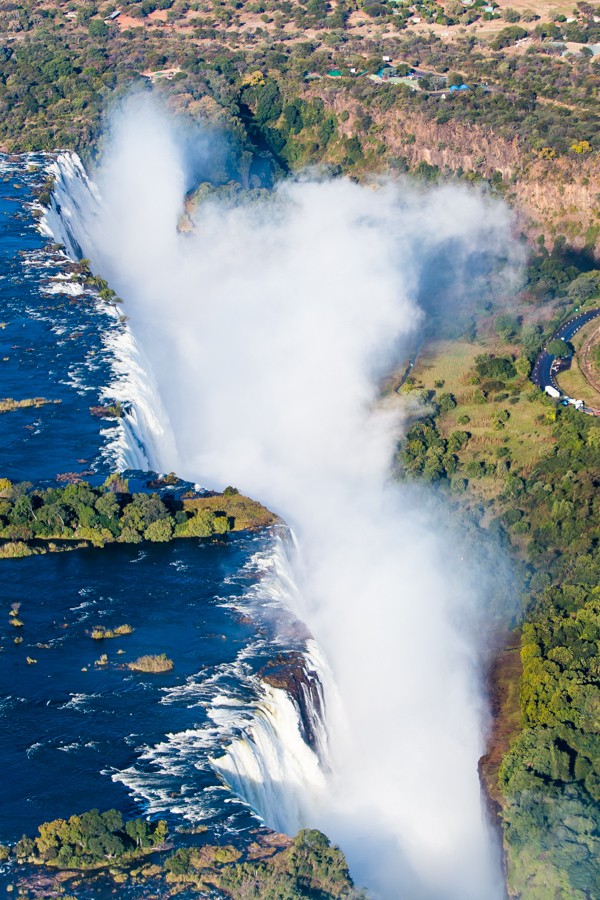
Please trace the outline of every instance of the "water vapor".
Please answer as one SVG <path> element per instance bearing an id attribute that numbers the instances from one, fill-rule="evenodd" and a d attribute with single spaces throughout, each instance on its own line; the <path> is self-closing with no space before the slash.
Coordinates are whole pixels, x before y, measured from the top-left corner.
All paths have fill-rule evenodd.
<path id="1" fill-rule="evenodd" d="M 516 259 L 507 208 L 455 185 L 420 191 L 406 183 L 362 187 L 348 180 L 290 180 L 277 186 L 270 199 L 234 207 L 205 202 L 193 234 L 181 234 L 177 227 L 190 175 L 174 124 L 152 105 L 136 103 L 119 116 L 97 178 L 100 202 L 96 212 L 82 215 L 78 239 L 86 256 L 126 301 L 131 329 L 147 360 L 166 416 L 164 443 L 155 443 L 153 466 L 211 486 L 235 485 L 280 512 L 298 537 L 299 612 L 328 656 L 339 699 L 328 711 L 332 766 L 320 796 L 312 800 L 305 824 L 323 828 L 348 854 L 354 876 L 377 896 L 413 900 L 492 900 L 503 895 L 497 853 L 484 822 L 476 764 L 483 750 L 486 717 L 478 663 L 475 616 L 484 598 L 425 505 L 390 480 L 390 468 L 403 420 L 399 399 L 380 401 L 380 382 L 400 356 L 406 341 L 424 326 L 424 306 L 460 303 L 490 260 Z"/>

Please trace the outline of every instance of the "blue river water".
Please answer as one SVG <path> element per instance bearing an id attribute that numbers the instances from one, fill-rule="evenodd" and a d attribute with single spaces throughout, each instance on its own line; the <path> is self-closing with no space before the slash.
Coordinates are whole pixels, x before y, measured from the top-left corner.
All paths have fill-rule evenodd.
<path id="1" fill-rule="evenodd" d="M 136 804 L 125 784 L 112 778 L 136 764 L 143 752 L 165 740 L 167 734 L 201 729 L 206 722 L 206 709 L 196 689 L 192 698 L 185 689 L 191 677 L 209 681 L 248 644 L 253 632 L 224 602 L 238 590 L 239 578 L 232 577 L 261 542 L 261 537 L 245 537 L 222 544 L 201 545 L 182 542 L 142 550 L 127 547 L 71 552 L 2 562 L 1 573 L 3 605 L 19 602 L 23 642 L 15 645 L 7 614 L 2 625 L 0 664 L 1 711 L 0 750 L 3 771 L 12 773 L 4 782 L 0 818 L 1 839 L 17 839 L 23 833 L 34 834 L 38 823 L 93 808 L 117 807 L 130 814 L 146 811 L 140 793 Z M 202 787 L 217 787 L 213 770 L 202 771 L 177 761 L 174 772 L 164 771 L 162 761 L 141 766 L 152 794 L 161 796 L 169 810 L 185 811 L 189 799 L 191 820 L 202 818 Z M 126 663 L 148 652 L 165 652 L 175 663 L 172 673 L 144 675 L 127 670 Z M 126 623 L 135 629 L 133 633 L 116 639 L 94 640 L 88 634 L 94 625 L 113 627 Z M 98 665 L 102 653 L 109 657 L 106 665 Z M 186 787 L 185 779 L 193 776 L 193 784 Z"/>
<path id="2" fill-rule="evenodd" d="M 272 532 L 231 535 L 219 542 L 179 541 L 164 545 L 118 546 L 0 561 L 0 764 L 3 774 L 0 803 L 0 841 L 14 841 L 24 833 L 35 835 L 38 823 L 95 808 L 117 807 L 125 813 L 167 817 L 173 827 L 204 821 L 213 835 L 239 833 L 259 823 L 249 807 L 230 792 L 210 761 L 233 736 L 255 699 L 256 673 L 279 649 L 269 613 L 255 609 L 256 591 L 269 567 L 273 544 Z M 70 280 L 69 264 L 40 233 L 31 206 L 33 186 L 40 176 L 29 169 L 43 158 L 0 162 L 0 398 L 42 397 L 52 402 L 40 407 L 19 409 L 0 414 L 0 476 L 16 481 L 50 481 L 66 473 L 80 472 L 97 484 L 115 467 L 119 423 L 90 415 L 90 407 L 100 403 L 114 371 L 106 333 L 120 325 L 115 311 Z M 163 653 L 174 661 L 173 671 L 155 676 L 132 672 L 126 664 L 144 653 Z M 115 639 L 93 640 L 89 633 L 96 624 L 111 628 L 127 623 L 134 631 Z M 20 629 L 9 625 L 10 605 L 19 604 Z"/>
<path id="3" fill-rule="evenodd" d="M 99 389 L 111 380 L 109 350 L 103 345 L 102 334 L 117 323 L 106 305 L 100 307 L 91 294 L 72 295 L 81 288 L 68 282 L 64 259 L 50 249 L 48 240 L 40 234 L 27 202 L 31 200 L 31 183 L 41 176 L 28 172 L 26 164 L 7 165 L 6 161 L 0 172 L 0 397 L 20 400 L 39 396 L 51 402 L 41 407 L 18 409 L 0 416 L 0 472 L 13 480 L 51 479 L 60 473 L 85 470 L 99 456 L 105 439 L 100 432 L 116 427 L 89 414 L 89 408 L 99 402 Z"/>

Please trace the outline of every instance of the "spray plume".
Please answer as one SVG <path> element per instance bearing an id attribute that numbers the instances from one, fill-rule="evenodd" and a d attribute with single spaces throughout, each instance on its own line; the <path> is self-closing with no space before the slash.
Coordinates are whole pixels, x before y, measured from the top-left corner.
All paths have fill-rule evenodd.
<path id="1" fill-rule="evenodd" d="M 515 255 L 507 208 L 453 185 L 421 192 L 406 184 L 363 187 L 344 179 L 288 181 L 277 186 L 270 199 L 234 207 L 205 202 L 194 234 L 177 232 L 183 197 L 191 182 L 176 126 L 150 103 L 128 104 L 114 123 L 110 145 L 97 174 L 100 205 L 78 211 L 77 236 L 83 252 L 126 300 L 131 328 L 154 378 L 164 413 L 164 442 L 155 444 L 153 466 L 219 487 L 232 483 L 271 505 L 289 522 L 298 538 L 301 614 L 325 651 L 336 681 L 338 702 L 330 707 L 328 724 L 333 766 L 320 797 L 312 798 L 305 825 L 324 828 L 347 852 L 355 877 L 380 897 L 437 900 L 492 900 L 503 895 L 497 854 L 483 820 L 477 769 L 486 724 L 480 683 L 475 622 L 481 593 L 423 503 L 388 478 L 402 422 L 397 406 L 378 401 L 380 380 L 390 369 L 404 340 L 423 324 L 419 301 L 441 294 L 446 304 L 462 297 L 483 256 L 498 260 Z"/>

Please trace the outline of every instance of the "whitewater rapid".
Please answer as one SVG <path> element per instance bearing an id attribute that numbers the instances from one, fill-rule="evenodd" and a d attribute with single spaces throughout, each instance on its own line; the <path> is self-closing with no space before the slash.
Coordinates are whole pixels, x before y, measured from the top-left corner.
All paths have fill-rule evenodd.
<path id="1" fill-rule="evenodd" d="M 166 742 L 144 749 L 138 762 L 129 769 L 111 774 L 113 779 L 124 784 L 152 815 L 178 815 L 195 823 L 216 812 L 205 790 L 195 793 L 190 772 L 210 765 L 222 778 L 225 785 L 245 801 L 268 827 L 293 834 L 306 824 L 315 803 L 322 802 L 325 791 L 325 773 L 329 767 L 325 691 L 335 694 L 329 669 L 316 642 L 309 638 L 303 647 L 307 675 L 318 683 L 319 703 L 315 708 L 311 694 L 304 690 L 304 708 L 312 718 L 315 747 L 308 746 L 297 701 L 284 689 L 274 688 L 249 672 L 245 663 L 261 649 L 257 641 L 239 654 L 234 664 L 221 667 L 210 679 L 191 680 L 165 693 L 162 703 L 169 704 L 184 695 L 188 702 L 206 706 L 212 725 L 167 736 Z M 111 358 L 112 377 L 100 396 L 112 402 L 121 401 L 126 414 L 118 420 L 119 430 L 106 449 L 106 455 L 116 470 L 133 469 L 140 470 L 159 469 L 173 457 L 166 415 L 149 364 L 125 321 L 120 328 L 107 332 L 104 341 Z M 65 153 L 49 164 L 48 170 L 55 180 L 53 199 L 41 222 L 41 231 L 63 246 L 71 259 L 80 260 L 92 240 L 87 232 L 86 214 L 101 202 L 98 191 L 75 154 Z M 295 546 L 283 525 L 273 536 L 270 552 L 253 555 L 248 566 L 261 575 L 257 586 L 239 597 L 237 611 L 261 620 L 269 628 L 289 620 L 299 597 L 290 558 Z M 174 801 L 168 780 L 175 775 L 189 782 L 180 802 Z"/>
<path id="2" fill-rule="evenodd" d="M 230 739 L 224 754 L 210 754 L 210 762 L 234 792 L 246 799 L 269 826 L 292 833 L 303 825 L 321 827 L 342 845 L 354 871 L 378 897 L 393 898 L 403 892 L 413 900 L 491 900 L 502 895 L 497 852 L 486 826 L 477 773 L 485 718 L 476 645 L 477 618 L 472 613 L 479 587 L 445 544 L 427 510 L 389 484 L 387 472 L 399 426 L 397 411 L 375 407 L 378 375 L 383 374 L 402 335 L 410 333 L 419 314 L 413 299 L 431 258 L 469 261 L 479 230 L 501 245 L 508 220 L 467 195 L 406 195 L 401 204 L 389 187 L 376 194 L 345 182 L 284 185 L 273 209 L 228 210 L 209 206 L 197 237 L 178 236 L 176 226 L 184 190 L 175 145 L 166 130 L 150 141 L 145 121 L 118 137 L 97 189 L 75 156 L 63 153 L 52 165 L 57 187 L 44 227 L 75 256 L 83 254 L 126 300 L 127 323 L 113 352 L 119 357 L 120 395 L 132 405 L 127 424 L 150 465 L 222 486 L 232 481 L 280 508 L 299 531 L 299 549 L 290 554 L 274 543 L 261 603 L 275 601 L 308 623 L 317 640 L 305 643 L 307 669 L 317 674 L 322 698 L 313 711 L 319 741 L 308 746 L 298 705 L 286 691 L 253 681 L 254 699 L 241 705 L 226 692 L 211 697 L 210 715 L 217 732 L 171 736 L 164 746 L 148 750 L 167 761 L 195 754 L 226 732 Z M 169 801 L 136 782 L 153 812 Z M 419 243 L 417 230 L 429 225 L 433 214 L 439 234 Z M 136 772 L 117 775 L 133 786 Z"/>
<path id="3" fill-rule="evenodd" d="M 116 434 L 112 434 L 103 455 L 116 471 L 133 470 L 156 470 L 161 468 L 161 462 L 172 450 L 169 444 L 169 428 L 168 417 L 161 403 L 150 366 L 126 321 L 123 310 L 116 303 L 105 304 L 120 327 L 105 329 L 103 336 L 103 342 L 111 363 L 111 380 L 100 393 L 100 399 L 110 403 L 121 402 L 124 413 L 117 421 Z M 86 230 L 86 211 L 97 210 L 100 198 L 97 188 L 87 175 L 79 157 L 72 153 L 62 153 L 47 164 L 47 173 L 55 179 L 55 185 L 51 205 L 44 210 L 38 224 L 42 233 L 64 248 L 69 260 L 78 261 L 86 257 L 81 245 L 89 245 L 91 239 Z"/>

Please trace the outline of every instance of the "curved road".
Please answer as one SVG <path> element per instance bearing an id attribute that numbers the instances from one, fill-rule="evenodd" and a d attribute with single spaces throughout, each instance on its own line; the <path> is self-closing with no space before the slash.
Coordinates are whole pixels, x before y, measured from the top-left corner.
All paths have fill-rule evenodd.
<path id="1" fill-rule="evenodd" d="M 530 379 L 543 390 L 547 385 L 559 389 L 554 379 L 554 372 L 559 371 L 560 367 L 557 363 L 556 358 L 544 349 L 537 358 Z M 576 315 L 564 323 L 552 336 L 548 342 L 557 339 L 568 341 L 587 323 L 600 315 L 600 307 Z"/>

